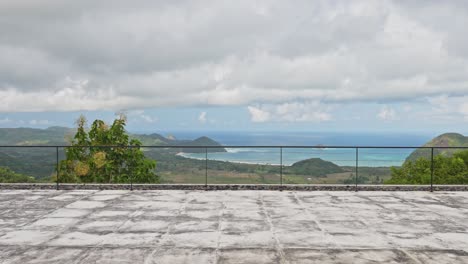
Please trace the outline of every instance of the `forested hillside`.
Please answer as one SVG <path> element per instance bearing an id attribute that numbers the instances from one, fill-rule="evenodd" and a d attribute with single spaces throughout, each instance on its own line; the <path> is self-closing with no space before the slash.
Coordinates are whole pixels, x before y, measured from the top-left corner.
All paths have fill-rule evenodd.
<path id="1" fill-rule="evenodd" d="M 457 133 L 446 133 L 436 137 L 422 146 L 427 147 L 434 147 L 434 155 L 442 154 L 443 155 L 450 156 L 454 153 L 462 149 L 450 149 L 436 148 L 439 147 L 468 147 L 468 137 Z M 408 156 L 407 161 L 414 161 L 421 157 L 430 158 L 431 153 L 431 149 L 417 149 Z"/>

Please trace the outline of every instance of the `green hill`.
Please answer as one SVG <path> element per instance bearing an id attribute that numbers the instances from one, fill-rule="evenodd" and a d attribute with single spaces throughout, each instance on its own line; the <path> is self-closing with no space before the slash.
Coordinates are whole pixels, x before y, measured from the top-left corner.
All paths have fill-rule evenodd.
<path id="1" fill-rule="evenodd" d="M 284 173 L 288 174 L 307 175 L 317 177 L 326 177 L 327 174 L 345 172 L 342 168 L 335 164 L 331 162 L 323 160 L 319 158 L 311 158 L 294 163 L 290 167 L 286 167 Z"/>
<path id="2" fill-rule="evenodd" d="M 61 145 L 65 144 L 65 137 L 68 133 L 70 135 L 73 133 L 74 129 L 62 127 L 51 127 L 46 129 L 24 128 L 0 128 L 0 145 Z"/>
<path id="3" fill-rule="evenodd" d="M 54 126 L 56 127 L 50 127 L 46 129 L 26 128 L 0 128 L 0 145 L 10 145 L 8 146 L 21 145 L 25 146 L 32 145 L 68 145 L 69 138 L 70 140 L 76 131 L 72 128 L 60 127 Z M 204 146 L 221 146 L 221 144 L 207 137 L 201 137 L 194 140 L 178 140 L 173 137 L 174 136 L 166 137 L 156 133 L 151 134 L 130 134 L 131 137 L 140 140 L 143 145 L 151 146 L 168 145 Z M 225 152 L 225 148 L 216 148 L 209 150 L 212 152 Z"/>
<path id="4" fill-rule="evenodd" d="M 196 139 L 192 141 L 182 142 L 181 145 L 190 146 L 215 146 L 213 147 L 219 146 L 219 148 L 207 148 L 205 151 L 205 148 L 184 148 L 183 147 L 182 152 L 191 153 L 201 153 L 206 151 L 211 152 L 227 152 L 223 147 L 222 149 L 221 144 L 207 137 L 203 136 Z"/>
<path id="5" fill-rule="evenodd" d="M 31 148 L 27 147 L 19 148 L 6 147 L 0 149 L 0 166 L 7 167 L 18 173 L 32 176 L 37 179 L 49 177 L 55 171 L 56 157 L 56 148 Z M 37 145 L 42 146 L 65 145 L 69 145 L 69 141 L 75 133 L 75 129 L 63 127 L 51 127 L 46 129 L 24 128 L 0 128 L 0 145 L 11 146 L 26 146 Z M 178 140 L 172 137 L 167 138 L 155 133 L 147 135 L 141 134 L 129 134 L 133 138 L 139 139 L 143 145 L 154 146 L 166 145 L 211 146 L 220 146 L 219 143 L 207 137 L 201 137 L 194 140 Z M 173 154 L 181 151 L 188 152 L 198 152 L 205 151 L 205 149 L 196 149 L 189 148 L 185 149 L 175 149 L 163 150 L 164 153 L 169 153 Z M 222 152 L 226 151 L 223 147 L 217 148 L 210 148 L 209 152 Z M 64 158 L 64 152 L 63 148 L 59 148 L 59 159 Z M 144 150 L 148 152 L 161 152 L 161 149 L 149 149 Z"/>
<path id="6" fill-rule="evenodd" d="M 147 135 L 148 134 L 132 134 L 131 137 L 135 138 L 141 141 L 143 145 L 151 146 L 154 145 L 166 145 L 171 144 L 171 143 L 173 140 L 165 137 L 159 134 L 155 133 Z"/>
<path id="7" fill-rule="evenodd" d="M 468 137 L 458 133 L 446 133 L 436 137 L 422 146 L 426 147 L 468 147 Z M 430 158 L 431 152 L 430 154 L 430 149 L 417 149 L 410 154 L 407 159 L 413 161 L 421 157 Z M 434 155 L 442 154 L 444 155 L 451 156 L 455 152 L 462 150 L 460 149 L 442 149 L 434 148 Z"/>
<path id="8" fill-rule="evenodd" d="M 143 144 L 149 146 L 154 145 L 161 146 L 159 145 L 172 146 L 212 146 L 216 147 L 219 146 L 219 148 L 208 148 L 208 152 L 226 152 L 226 150 L 220 146 L 223 146 L 214 140 L 207 137 L 206 136 L 200 137 L 194 140 L 180 140 L 176 139 L 172 136 L 165 137 L 155 133 L 148 135 L 139 135 L 135 134 L 131 136 L 140 140 Z M 204 153 L 206 148 L 181 148 L 179 149 L 171 149 L 171 152 L 200 153 Z"/>

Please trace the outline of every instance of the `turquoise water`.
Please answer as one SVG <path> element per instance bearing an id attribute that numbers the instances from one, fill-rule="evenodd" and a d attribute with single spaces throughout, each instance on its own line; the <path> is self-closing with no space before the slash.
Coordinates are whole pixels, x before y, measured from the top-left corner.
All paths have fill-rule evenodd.
<path id="1" fill-rule="evenodd" d="M 320 158 L 324 160 L 329 161 L 341 166 L 356 166 L 356 153 L 355 149 L 316 149 L 294 148 L 283 148 L 282 159 L 284 165 L 290 165 L 301 160 L 312 158 Z M 247 163 L 260 164 L 280 164 L 280 149 L 254 148 L 228 148 L 226 153 L 208 153 L 208 159 L 213 160 Z M 387 166 L 400 166 L 406 158 L 414 149 L 359 149 L 358 160 L 359 166 L 368 166 L 372 167 Z M 205 153 L 184 153 L 180 155 L 190 158 L 205 159 Z"/>
<path id="2" fill-rule="evenodd" d="M 208 136 L 224 145 L 234 146 L 239 145 L 258 146 L 262 145 L 285 146 L 297 146 L 301 145 L 312 146 L 322 145 L 327 146 L 421 146 L 435 136 L 431 134 L 387 133 L 358 133 L 324 132 L 181 132 L 174 135 L 179 138 L 188 138 L 193 139 L 200 136 Z M 290 165 L 298 161 L 310 158 L 320 158 L 342 166 L 356 166 L 356 156 L 355 149 L 316 148 L 312 149 L 300 148 L 283 148 L 283 165 Z M 208 158 L 214 160 L 260 164 L 280 164 L 280 148 L 251 148 L 229 148 L 227 153 L 208 153 Z M 384 166 L 400 166 L 414 149 L 359 149 L 359 165 L 375 167 Z M 190 154 L 184 153 L 183 156 L 200 159 L 204 159 L 206 154 Z"/>

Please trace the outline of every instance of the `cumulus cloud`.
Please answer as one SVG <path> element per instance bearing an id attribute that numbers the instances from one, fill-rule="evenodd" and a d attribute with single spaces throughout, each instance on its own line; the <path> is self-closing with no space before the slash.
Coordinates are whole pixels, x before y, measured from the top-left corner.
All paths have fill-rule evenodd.
<path id="1" fill-rule="evenodd" d="M 0 124 L 6 124 L 12 122 L 12 120 L 10 120 L 7 116 L 6 118 L 0 119 Z"/>
<path id="2" fill-rule="evenodd" d="M 468 3 L 452 1 L 329 1 L 230 1 L 226 0 L 178 1 L 139 1 L 138 5 L 122 0 L 82 0 L 0 1 L 0 111 L 57 111 L 137 109 L 164 106 L 231 105 L 251 106 L 248 111 L 263 121 L 272 118 L 261 112 L 272 112 L 257 105 L 279 105 L 291 112 L 307 112 L 300 107 L 302 101 L 319 101 L 323 104 L 358 102 L 376 102 L 403 101 L 446 94 L 450 97 L 462 97 L 468 93 L 468 38 L 466 32 L 468 21 Z M 311 116 L 304 114 L 291 117 L 285 114 L 285 120 L 326 120 L 326 115 Z"/>
<path id="3" fill-rule="evenodd" d="M 381 120 L 387 121 L 391 121 L 398 120 L 398 117 L 395 110 L 392 108 L 388 106 L 383 106 L 380 110 L 378 114 L 377 113 L 377 118 L 379 118 Z"/>
<path id="4" fill-rule="evenodd" d="M 147 123 L 154 123 L 158 121 L 158 118 L 154 117 L 152 117 L 148 115 L 143 114 L 142 116 L 141 114 L 141 117 L 143 120 L 144 121 Z"/>
<path id="5" fill-rule="evenodd" d="M 468 96 L 452 97 L 447 96 L 446 94 L 442 94 L 442 95 L 425 98 L 431 107 L 430 116 L 434 118 L 445 120 L 459 120 L 460 118 L 468 120 Z"/>
<path id="6" fill-rule="evenodd" d="M 318 102 L 309 102 L 305 103 L 291 102 L 286 103 L 271 105 L 273 104 L 267 104 L 256 107 L 252 106 L 248 106 L 247 108 L 250 114 L 251 120 L 253 122 L 282 121 L 280 122 L 317 122 L 328 121 L 332 119 L 332 115 L 328 112 L 331 107 L 326 107 Z"/>
<path id="7" fill-rule="evenodd" d="M 201 112 L 199 116 L 198 115 L 198 120 L 199 122 L 204 124 L 205 123 L 207 122 L 207 118 L 206 117 L 207 113 L 205 112 Z"/>
<path id="8" fill-rule="evenodd" d="M 257 107 L 252 106 L 248 106 L 247 108 L 249 112 L 251 119 L 252 122 L 266 122 L 270 120 L 271 116 L 269 112 Z"/>
<path id="9" fill-rule="evenodd" d="M 159 119 L 156 117 L 146 114 L 144 110 L 138 109 L 136 110 L 132 110 L 127 113 L 128 116 L 133 119 L 134 118 L 138 120 L 140 120 L 146 123 L 154 123 L 158 121 Z"/>

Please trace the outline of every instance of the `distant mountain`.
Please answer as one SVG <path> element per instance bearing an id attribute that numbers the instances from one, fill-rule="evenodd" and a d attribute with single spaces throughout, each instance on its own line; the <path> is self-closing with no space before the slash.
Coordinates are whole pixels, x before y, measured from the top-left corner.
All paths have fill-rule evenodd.
<path id="1" fill-rule="evenodd" d="M 26 128 L 0 128 L 0 145 L 68 145 L 68 138 L 72 138 L 76 130 L 72 128 L 54 126 L 46 129 Z M 221 144 L 207 137 L 201 137 L 194 140 L 178 140 L 171 136 L 165 137 L 156 133 L 151 134 L 130 134 L 130 137 L 140 140 L 143 145 L 151 146 L 156 145 L 158 146 L 163 145 L 206 146 L 221 146 Z M 226 150 L 220 147 L 221 148 L 210 148 L 210 152 L 225 152 Z M 188 149 L 184 149 L 184 152 L 193 152 Z"/>
<path id="2" fill-rule="evenodd" d="M 0 128 L 0 145 L 62 145 L 66 144 L 65 137 L 68 133 L 71 135 L 74 131 L 74 129 L 63 127 L 50 127 L 46 129 L 24 128 Z"/>
<path id="3" fill-rule="evenodd" d="M 468 147 L 468 137 L 458 133 L 446 133 L 436 137 L 422 146 L 426 147 Z M 421 157 L 430 158 L 431 153 L 429 149 L 417 149 L 408 156 L 407 160 L 415 160 Z M 445 155 L 450 155 L 457 151 L 460 151 L 460 149 L 440 149 L 434 148 L 434 155 L 442 154 Z"/>
<path id="4" fill-rule="evenodd" d="M 0 148 L 0 166 L 8 167 L 16 172 L 39 178 L 49 177 L 55 171 L 56 153 L 56 148 Z M 27 146 L 36 145 L 40 146 L 63 145 L 69 145 L 69 141 L 73 136 L 76 130 L 71 128 L 61 127 L 51 127 L 46 129 L 24 128 L 0 128 L 0 145 L 11 146 Z M 159 146 L 181 145 L 188 146 L 221 146 L 219 143 L 207 137 L 201 137 L 194 140 L 178 140 L 173 137 L 167 138 L 156 133 L 147 135 L 135 134 L 130 134 L 130 137 L 139 139 L 143 145 L 152 146 L 156 145 Z M 187 148 L 185 149 L 177 148 L 164 150 L 164 153 L 173 155 L 178 152 L 204 152 L 205 148 Z M 208 152 L 224 152 L 226 151 L 223 147 L 208 148 Z M 64 152 L 63 148 L 59 148 L 59 157 L 61 160 L 64 156 Z M 155 149 L 147 149 L 148 153 L 153 152 L 161 152 Z"/>
<path id="5" fill-rule="evenodd" d="M 304 160 L 295 163 L 290 166 L 285 168 L 285 174 L 291 174 L 308 175 L 318 177 L 325 177 L 327 174 L 344 172 L 344 170 L 339 166 L 331 162 L 323 160 L 319 158 L 312 158 Z"/>
<path id="6" fill-rule="evenodd" d="M 143 135 L 135 134 L 131 136 L 141 141 L 143 145 L 147 145 L 149 146 L 153 145 L 178 146 L 209 146 L 220 147 L 218 148 L 208 148 L 207 151 L 210 152 L 228 152 L 223 148 L 221 147 L 222 145 L 214 140 L 207 137 L 206 136 L 200 137 L 194 140 L 179 140 L 172 136 L 166 137 L 162 136 L 158 134 L 154 133 L 149 135 Z M 179 149 L 173 149 L 177 152 L 194 153 L 204 153 L 206 148 L 181 148 Z"/>

